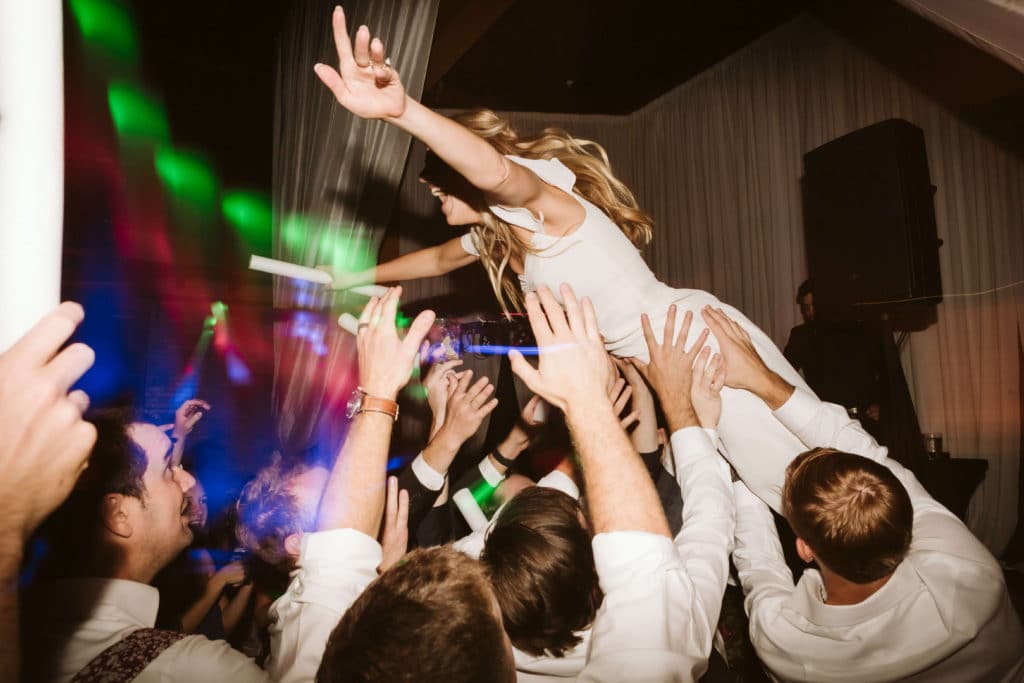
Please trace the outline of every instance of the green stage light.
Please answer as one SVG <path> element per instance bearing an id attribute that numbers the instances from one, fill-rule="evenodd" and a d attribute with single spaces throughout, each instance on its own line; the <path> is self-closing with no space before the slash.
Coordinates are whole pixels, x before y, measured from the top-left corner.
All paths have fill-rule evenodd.
<path id="1" fill-rule="evenodd" d="M 156 143 L 167 143 L 170 137 L 168 120 L 164 111 L 160 104 L 134 84 L 123 82 L 114 82 L 108 88 L 108 102 L 116 131 L 121 139 L 131 139 Z"/>
<path id="2" fill-rule="evenodd" d="M 217 201 L 218 193 L 218 180 L 209 164 L 198 155 L 178 151 L 165 147 L 157 151 L 155 158 L 156 171 L 165 186 L 176 199 L 207 213 L 212 213 Z"/>
<path id="3" fill-rule="evenodd" d="M 247 191 L 230 191 L 224 193 L 221 200 L 221 212 L 227 222 L 234 227 L 243 238 L 249 247 L 255 251 L 269 252 L 272 240 L 272 211 L 269 197 L 262 193 Z"/>
<path id="4" fill-rule="evenodd" d="M 83 36 L 87 47 L 122 62 L 133 62 L 137 59 L 138 49 L 138 42 L 131 17 L 126 7 L 122 4 L 113 0 L 70 0 L 69 4 L 73 18 Z"/>

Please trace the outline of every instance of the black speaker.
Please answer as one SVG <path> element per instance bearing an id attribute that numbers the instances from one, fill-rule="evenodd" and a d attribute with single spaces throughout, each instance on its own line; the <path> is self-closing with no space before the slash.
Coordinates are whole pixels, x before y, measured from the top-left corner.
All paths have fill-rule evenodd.
<path id="1" fill-rule="evenodd" d="M 923 131 L 905 120 L 893 118 L 850 133 L 805 154 L 802 184 L 806 250 L 809 275 L 813 282 L 815 308 L 819 318 L 856 319 L 864 320 L 922 312 L 942 299 L 938 252 L 941 242 L 937 236 L 933 199 L 935 188 L 930 181 Z"/>

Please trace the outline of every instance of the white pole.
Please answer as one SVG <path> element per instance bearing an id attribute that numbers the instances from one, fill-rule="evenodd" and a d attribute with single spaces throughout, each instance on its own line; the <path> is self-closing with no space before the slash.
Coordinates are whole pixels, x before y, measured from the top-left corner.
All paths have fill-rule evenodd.
<path id="1" fill-rule="evenodd" d="M 62 241 L 64 170 L 64 139 L 62 9 L 60 0 L 0 0 L 0 352 L 8 347 L 47 312 L 59 303 Z"/>

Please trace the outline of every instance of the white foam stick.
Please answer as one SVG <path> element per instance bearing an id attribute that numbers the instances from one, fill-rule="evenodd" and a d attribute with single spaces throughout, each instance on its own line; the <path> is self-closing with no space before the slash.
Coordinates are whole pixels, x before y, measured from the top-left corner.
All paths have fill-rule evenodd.
<path id="1" fill-rule="evenodd" d="M 452 499 L 466 521 L 472 531 L 478 531 L 485 528 L 488 523 L 488 519 L 473 496 L 470 490 L 466 488 L 462 488 L 453 495 Z"/>
<path id="2" fill-rule="evenodd" d="M 348 291 L 368 297 L 382 297 L 387 294 L 389 288 L 381 285 L 377 285 L 367 285 L 354 287 L 345 291 Z"/>
<path id="3" fill-rule="evenodd" d="M 332 278 L 330 274 L 320 270 L 270 258 L 254 255 L 250 257 L 249 269 L 264 272 L 284 277 L 303 280 L 321 284 L 328 285 L 332 283 Z M 388 287 L 372 284 L 354 287 L 347 290 L 368 297 L 382 297 L 387 293 Z"/>
<path id="4" fill-rule="evenodd" d="M 356 335 L 358 331 L 358 320 L 351 314 L 346 312 L 341 314 L 338 319 L 338 325 L 351 334 Z"/>
<path id="5" fill-rule="evenodd" d="M 255 270 L 293 279 L 298 279 L 323 284 L 330 284 L 333 280 L 329 273 L 312 268 L 274 259 L 253 255 L 250 258 L 249 268 Z"/>

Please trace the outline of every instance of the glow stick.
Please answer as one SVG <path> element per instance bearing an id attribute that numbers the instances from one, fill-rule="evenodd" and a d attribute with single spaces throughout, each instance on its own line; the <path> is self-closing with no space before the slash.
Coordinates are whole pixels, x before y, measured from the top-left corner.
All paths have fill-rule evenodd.
<path id="1" fill-rule="evenodd" d="M 249 269 L 289 278 L 303 280 L 325 285 L 331 284 L 333 280 L 329 273 L 320 270 L 270 258 L 254 255 L 250 257 Z M 383 297 L 387 292 L 388 288 L 380 285 L 364 285 L 350 288 L 347 291 L 369 297 Z"/>

